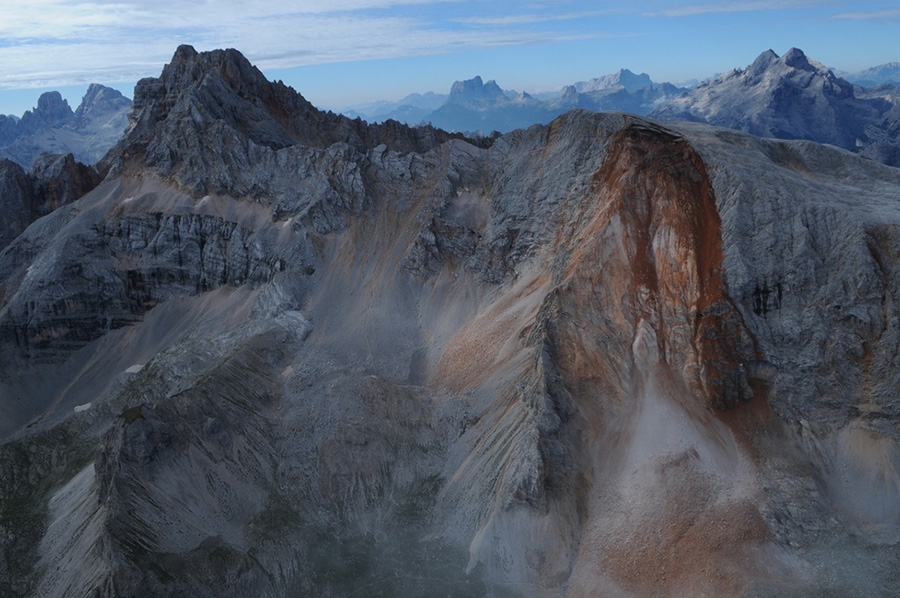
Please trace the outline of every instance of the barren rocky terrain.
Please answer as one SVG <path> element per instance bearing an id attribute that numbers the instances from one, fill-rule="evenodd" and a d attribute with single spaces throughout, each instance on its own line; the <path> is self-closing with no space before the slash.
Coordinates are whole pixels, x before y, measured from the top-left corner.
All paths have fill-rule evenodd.
<path id="1" fill-rule="evenodd" d="M 900 296 L 900 171 L 830 145 L 769 139 L 705 124 L 668 124 L 618 112 L 571 111 L 546 125 L 479 140 L 390 122 L 374 125 L 319 111 L 290 88 L 269 81 L 235 50 L 200 53 L 182 45 L 160 76 L 139 82 L 126 135 L 99 164 L 96 187 L 30 223 L 0 254 L 0 592 L 12 596 L 747 596 L 894 595 L 900 587 L 900 320 L 894 298 Z"/>

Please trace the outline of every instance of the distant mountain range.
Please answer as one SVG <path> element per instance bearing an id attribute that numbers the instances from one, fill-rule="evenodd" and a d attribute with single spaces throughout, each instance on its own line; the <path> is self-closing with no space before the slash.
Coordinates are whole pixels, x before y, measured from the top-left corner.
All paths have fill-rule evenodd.
<path id="1" fill-rule="evenodd" d="M 780 57 L 771 50 L 764 52 L 746 69 L 735 69 L 678 96 L 649 114 L 651 118 L 662 121 L 696 121 L 743 131 L 762 137 L 785 139 L 804 139 L 839 146 L 893 166 L 900 166 L 900 112 L 896 103 L 897 89 L 884 84 L 878 92 L 867 91 L 834 74 L 832 70 L 808 58 L 801 50 L 794 48 Z"/>
<path id="2" fill-rule="evenodd" d="M 346 115 L 377 122 L 392 119 L 411 125 L 426 123 L 450 131 L 486 134 L 545 124 L 571 109 L 624 111 L 664 121 L 686 121 L 708 123 L 771 138 L 811 140 L 835 145 L 890 165 L 900 166 L 900 63 L 889 63 L 854 73 L 837 74 L 795 48 L 780 56 L 770 50 L 762 53 L 750 66 L 717 76 L 690 88 L 655 82 L 645 73 L 636 74 L 624 68 L 616 73 L 568 85 L 558 92 L 534 94 L 504 90 L 493 80 L 484 83 L 481 77 L 454 83 L 448 96 L 434 93 L 412 95 L 394 103 L 384 101 L 346 111 Z"/>
<path id="3" fill-rule="evenodd" d="M 656 84 L 644 73 L 636 74 L 624 68 L 616 73 L 567 86 L 556 92 L 533 94 L 502 89 L 493 79 L 485 83 L 480 76 L 453 83 L 449 95 L 433 93 L 410 95 L 397 102 L 382 101 L 358 106 L 342 111 L 345 115 L 375 122 L 391 119 L 410 125 L 429 123 L 444 130 L 486 134 L 496 131 L 503 133 L 537 124 L 545 124 L 574 107 L 592 110 L 618 110 L 645 115 L 661 104 L 687 90 L 667 83 Z"/>
<path id="4" fill-rule="evenodd" d="M 682 120 L 707 123 L 748 132 L 763 137 L 812 140 L 832 144 L 897 167 L 900 163 L 900 62 L 892 62 L 854 73 L 837 72 L 807 58 L 802 51 L 794 48 L 780 57 L 769 49 L 744 69 L 735 69 L 690 88 L 655 82 L 645 73 L 636 74 L 627 69 L 563 87 L 558 91 L 533 94 L 504 89 L 494 80 L 485 81 L 479 76 L 452 84 L 449 93 L 413 93 L 396 102 L 384 100 L 359 105 L 340 111 L 346 116 L 376 123 L 392 120 L 411 125 L 427 123 L 444 130 L 486 135 L 548 123 L 569 110 L 624 111 L 664 121 Z M 94 83 L 74 113 L 58 92 L 42 94 L 36 108 L 19 117 L 0 115 L 0 158 L 9 158 L 27 169 L 36 156 L 43 152 L 58 154 L 72 153 L 77 161 L 95 164 L 120 137 L 127 126 L 131 102 L 115 90 Z"/>
<path id="5" fill-rule="evenodd" d="M 858 86 L 869 87 L 885 84 L 896 85 L 900 85 L 900 62 L 890 62 L 885 64 L 866 69 L 855 73 L 835 72 L 843 78 Z"/>
<path id="6" fill-rule="evenodd" d="M 22 117 L 0 115 L 0 158 L 7 158 L 27 169 L 38 155 L 45 152 L 56 154 L 72 153 L 76 160 L 89 164 L 97 162 L 121 137 L 128 124 L 127 115 L 132 103 L 117 90 L 97 84 L 91 84 L 75 112 L 57 90 L 40 95 L 35 109 L 27 111 Z"/>

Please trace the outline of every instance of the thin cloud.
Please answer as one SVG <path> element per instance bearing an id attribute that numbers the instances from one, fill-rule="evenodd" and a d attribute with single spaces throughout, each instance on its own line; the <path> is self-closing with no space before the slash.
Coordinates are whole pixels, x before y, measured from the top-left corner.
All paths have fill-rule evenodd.
<path id="1" fill-rule="evenodd" d="M 188 24 L 195 27 L 214 29 L 223 24 L 263 20 L 286 19 L 290 20 L 304 16 L 352 13 L 371 10 L 452 3 L 457 0 L 332 0 L 326 3 L 319 0 L 304 0 L 288 3 L 278 0 L 261 0 L 254 2 L 235 0 L 185 2 L 181 0 L 164 0 L 148 3 L 143 0 L 120 0 L 114 1 L 96 0 L 89 2 L 58 0 L 33 0 L 27 3 L 18 3 L 4 9 L 0 27 L 0 40 L 11 40 L 53 37 L 59 39 L 77 38 L 91 32 L 107 32 L 114 35 L 117 27 L 150 31 L 166 30 Z"/>
<path id="2" fill-rule="evenodd" d="M 593 10 L 524 15 L 494 19 L 456 18 L 446 16 L 477 8 L 477 3 L 449 0 L 308 0 L 286 3 L 281 0 L 231 0 L 207 1 L 159 0 L 151 4 L 136 0 L 34 0 L 8 8 L 0 25 L 0 88 L 13 88 L 72 85 L 88 82 L 126 81 L 157 75 L 178 44 L 189 43 L 201 50 L 225 47 L 236 47 L 261 68 L 285 68 L 315 64 L 437 54 L 481 48 L 517 46 L 606 37 L 604 33 L 570 24 L 604 12 Z M 570 22 L 555 28 L 552 23 Z M 532 12 L 547 8 L 532 6 Z"/>
<path id="3" fill-rule="evenodd" d="M 869 20 L 873 21 L 892 20 L 896 20 L 900 19 L 900 8 L 890 8 L 881 10 L 867 11 L 856 11 L 839 13 L 832 16 L 831 19 L 840 20 L 849 20 L 856 21 Z"/>
<path id="4" fill-rule="evenodd" d="M 606 10 L 601 11 L 588 11 L 560 14 L 533 14 L 513 15 L 501 17 L 471 17 L 454 19 L 454 22 L 464 24 L 498 26 L 532 24 L 559 21 L 567 21 L 598 16 L 605 14 L 609 14 L 621 11 Z"/>
<path id="5" fill-rule="evenodd" d="M 425 1 L 353 0 L 329 4 L 329 12 L 317 9 L 322 3 L 302 3 L 285 8 L 282 2 L 183 3 L 166 0 L 153 6 L 153 17 L 146 13 L 145 3 L 111 2 L 62 4 L 57 0 L 40 0 L 38 13 L 18 7 L 0 25 L 0 39 L 7 43 L 0 47 L 0 88 L 42 87 L 131 80 L 157 75 L 179 43 L 189 43 L 202 50 L 224 47 L 236 47 L 262 69 L 283 68 L 326 63 L 440 54 L 459 50 L 539 44 L 603 37 L 603 33 L 574 28 L 558 31 L 550 27 L 529 27 L 528 21 L 516 20 L 478 27 L 462 27 L 457 23 L 428 18 L 428 11 L 420 10 Z M 420 4 L 411 17 L 401 10 L 382 11 L 369 9 L 402 4 Z M 551 20 L 577 19 L 573 12 Z"/>
<path id="6" fill-rule="evenodd" d="M 773 1 L 767 0 L 736 2 L 717 2 L 674 7 L 659 11 L 646 13 L 650 16 L 681 17 L 709 14 L 725 14 L 729 13 L 803 9 L 821 6 L 834 3 L 820 0 Z"/>

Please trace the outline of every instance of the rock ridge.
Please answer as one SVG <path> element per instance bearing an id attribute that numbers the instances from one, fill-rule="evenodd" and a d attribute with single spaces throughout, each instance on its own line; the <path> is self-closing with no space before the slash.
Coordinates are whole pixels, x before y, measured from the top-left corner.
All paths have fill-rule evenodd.
<path id="1" fill-rule="evenodd" d="M 127 171 L 129 165 L 150 165 L 164 177 L 174 177 L 184 187 L 197 196 L 214 193 L 257 198 L 271 194 L 266 181 L 273 167 L 290 170 L 292 164 L 278 164 L 277 154 L 283 150 L 295 150 L 303 153 L 313 150 L 325 151 L 340 145 L 360 154 L 381 144 L 393 151 L 422 153 L 452 138 L 462 138 L 430 127 L 411 128 L 393 121 L 375 125 L 318 110 L 292 89 L 279 82 L 271 83 L 235 49 L 199 53 L 190 46 L 180 46 L 160 77 L 144 79 L 137 83 L 129 131 L 103 163 L 104 170 L 115 176 Z M 263 159 L 269 162 L 269 170 L 255 169 L 251 165 Z"/>

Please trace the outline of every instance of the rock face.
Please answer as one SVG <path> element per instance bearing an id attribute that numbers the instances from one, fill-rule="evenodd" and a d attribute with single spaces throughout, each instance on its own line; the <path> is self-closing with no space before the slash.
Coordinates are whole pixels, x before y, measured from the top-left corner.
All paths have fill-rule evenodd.
<path id="1" fill-rule="evenodd" d="M 125 130 L 131 102 L 116 90 L 97 84 L 91 84 L 78 108 L 74 112 L 57 91 L 41 94 L 36 109 L 26 112 L 18 122 L 9 117 L 0 116 L 0 157 L 15 161 L 25 168 L 29 168 L 40 153 L 63 154 L 72 153 L 76 160 L 93 165 L 116 143 Z"/>
<path id="2" fill-rule="evenodd" d="M 794 48 L 780 57 L 770 50 L 762 54 L 744 70 L 737 69 L 699 86 L 650 113 L 651 118 L 670 121 L 679 120 L 702 122 L 743 131 L 759 136 L 783 139 L 805 139 L 830 144 L 877 158 L 884 158 L 884 142 L 895 145 L 898 139 L 888 131 L 897 126 L 896 118 L 890 113 L 893 104 L 882 99 L 856 98 L 853 85 L 820 64 L 811 61 L 798 49 Z M 888 165 L 900 165 L 887 158 Z"/>
<path id="3" fill-rule="evenodd" d="M 475 109 L 488 107 L 508 99 L 503 91 L 493 79 L 485 83 L 479 75 L 470 80 L 458 81 L 452 85 L 447 102 L 453 104 Z"/>
<path id="4" fill-rule="evenodd" d="M 768 140 L 703 124 L 664 126 L 637 116 L 574 110 L 546 125 L 476 141 L 430 129 L 367 124 L 317 110 L 289 88 L 269 82 L 235 50 L 197 53 L 185 45 L 157 78 L 138 83 L 129 131 L 100 165 L 106 179 L 86 195 L 36 221 L 0 252 L 0 582 L 6 595 L 194 596 L 375 595 L 892 595 L 900 585 L 900 412 L 896 297 L 900 291 L 900 171 L 836 148 L 806 141 Z M 28 177 L 7 163 L 1 184 L 26 194 Z"/>
<path id="5" fill-rule="evenodd" d="M 27 173 L 17 164 L 7 159 L 0 159 L 0 212 L 4 215 L 0 230 L 0 251 L 23 232 L 28 225 L 58 208 L 74 201 L 97 186 L 101 176 L 93 169 L 76 161 L 72 154 L 62 155 L 43 154 L 36 159 Z"/>

